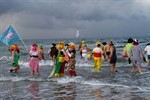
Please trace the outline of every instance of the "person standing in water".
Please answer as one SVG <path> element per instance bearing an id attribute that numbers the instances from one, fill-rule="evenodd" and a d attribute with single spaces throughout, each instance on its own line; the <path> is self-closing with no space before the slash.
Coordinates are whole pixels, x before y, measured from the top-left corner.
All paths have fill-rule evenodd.
<path id="1" fill-rule="evenodd" d="M 19 47 L 17 45 L 13 45 L 11 46 L 9 51 L 11 52 L 12 56 L 12 67 L 14 68 L 10 69 L 10 72 L 15 72 L 16 73 L 19 69 L 20 68 L 18 62 L 19 58 L 20 54 L 19 56 L 20 51 Z"/>
<path id="2" fill-rule="evenodd" d="M 95 72 L 99 72 L 101 68 L 102 62 L 102 56 L 103 52 L 101 48 L 99 47 L 101 46 L 99 41 L 95 43 L 95 47 L 96 46 L 93 50 L 94 60 L 94 68 Z"/>
<path id="3" fill-rule="evenodd" d="M 40 61 L 43 60 L 44 60 L 44 49 L 42 45 L 40 45 L 42 44 L 38 45 L 38 50 L 39 54 L 38 57 Z"/>
<path id="4" fill-rule="evenodd" d="M 82 40 L 82 42 L 79 46 L 79 51 L 81 56 L 81 60 L 83 58 L 82 55 L 82 50 L 81 50 L 84 44 L 86 46 L 87 50 L 91 50 L 90 47 L 89 49 L 87 45 L 86 45 L 84 40 Z"/>
<path id="5" fill-rule="evenodd" d="M 144 50 L 146 51 L 143 53 L 147 54 L 147 64 L 149 67 L 149 71 L 150 69 L 150 43 L 148 43 L 145 48 Z"/>
<path id="6" fill-rule="evenodd" d="M 107 43 L 106 43 L 103 48 L 104 56 L 106 61 L 107 60 L 108 61 L 110 54 L 110 45 Z"/>
<path id="7" fill-rule="evenodd" d="M 106 60 L 106 56 L 105 49 L 107 43 L 105 42 L 101 43 L 104 45 L 101 46 L 101 50 L 102 49 L 104 53 L 103 54 L 104 59 Z"/>
<path id="8" fill-rule="evenodd" d="M 109 64 L 110 62 L 111 72 L 117 72 L 116 66 L 117 58 L 116 51 L 116 47 L 115 47 L 113 42 L 111 40 L 110 42 L 108 42 L 109 47 L 110 45 L 110 54 L 108 58 L 109 58 L 108 60 Z"/>
<path id="9" fill-rule="evenodd" d="M 83 39 L 82 42 L 79 46 L 79 48 L 78 48 L 80 53 L 81 59 L 83 58 L 82 55 L 82 49 L 81 51 L 82 45 L 85 45 L 85 41 Z"/>
<path id="10" fill-rule="evenodd" d="M 68 65 L 69 65 L 67 69 L 67 72 L 68 70 L 71 77 L 77 76 L 76 75 L 75 65 L 76 63 L 76 49 L 75 51 L 76 45 L 72 42 L 70 43 L 69 44 L 69 45 L 67 53 L 69 57 L 70 61 L 69 59 Z"/>
<path id="11" fill-rule="evenodd" d="M 39 63 L 38 54 L 39 56 L 38 51 L 38 45 L 37 44 L 33 44 L 29 52 L 30 58 L 29 65 L 31 68 L 31 75 L 39 75 Z"/>
<path id="12" fill-rule="evenodd" d="M 56 62 L 56 58 L 58 53 L 58 49 L 56 48 L 56 44 L 54 43 L 52 43 L 52 48 L 51 46 L 49 54 L 52 59 L 54 65 Z"/>
<path id="13" fill-rule="evenodd" d="M 87 53 L 88 51 L 92 51 L 88 48 L 87 47 L 85 44 L 82 44 L 82 49 L 81 47 L 80 52 L 82 52 L 82 57 L 84 62 L 87 63 L 88 62 Z"/>
<path id="14" fill-rule="evenodd" d="M 133 46 L 133 39 L 131 38 L 129 38 L 126 45 L 125 44 L 124 50 L 128 57 L 128 62 L 130 65 L 131 61 L 129 52 Z"/>
<path id="15" fill-rule="evenodd" d="M 135 72 L 136 65 L 138 68 L 138 70 L 141 75 L 142 73 L 142 71 L 141 64 L 144 56 L 142 48 L 139 46 L 139 44 L 138 40 L 135 39 L 133 42 L 133 46 L 129 52 L 130 58 L 131 58 L 132 66 L 132 72 Z"/>

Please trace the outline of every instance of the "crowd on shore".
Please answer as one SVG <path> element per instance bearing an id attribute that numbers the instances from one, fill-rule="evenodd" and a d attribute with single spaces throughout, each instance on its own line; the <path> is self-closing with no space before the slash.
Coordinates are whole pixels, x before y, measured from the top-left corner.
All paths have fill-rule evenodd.
<path id="1" fill-rule="evenodd" d="M 103 61 L 107 61 L 110 65 L 110 71 L 113 73 L 117 72 L 116 64 L 117 60 L 116 48 L 113 42 L 114 41 L 104 42 L 102 43 L 98 41 L 95 43 L 95 47 L 92 49 L 87 46 L 85 41 L 83 39 L 81 43 L 77 48 L 76 45 L 76 44 L 72 42 L 70 43 L 64 44 L 64 42 L 60 42 L 56 44 L 54 43 L 53 42 L 48 52 L 49 56 L 52 59 L 54 68 L 55 68 L 53 76 L 56 77 L 64 76 L 64 73 L 65 69 L 67 70 L 71 77 L 78 75 L 76 73 L 75 64 L 76 66 L 76 54 L 78 48 L 79 52 L 79 53 L 84 63 L 88 63 L 88 60 L 93 60 L 94 64 L 94 71 L 96 72 L 100 72 Z M 124 59 L 128 59 L 128 63 L 133 65 L 132 66 L 131 72 L 135 72 L 137 67 L 139 73 L 142 74 L 142 69 L 141 65 L 142 61 L 145 61 L 146 63 L 145 55 L 147 55 L 147 66 L 149 66 L 150 68 L 150 43 L 147 44 L 144 49 L 139 46 L 139 41 L 136 39 L 129 38 L 127 41 L 127 42 L 123 48 L 122 49 L 122 56 Z M 42 45 L 38 45 L 34 43 L 29 50 L 28 53 L 30 57 L 29 65 L 31 69 L 31 74 L 34 75 L 39 75 L 39 62 L 40 60 L 44 60 L 44 48 Z M 18 45 L 14 44 L 10 46 L 8 50 L 11 52 L 12 64 L 12 69 L 10 69 L 10 72 L 16 72 L 18 71 L 20 67 L 18 62 L 20 54 L 20 49 Z"/>

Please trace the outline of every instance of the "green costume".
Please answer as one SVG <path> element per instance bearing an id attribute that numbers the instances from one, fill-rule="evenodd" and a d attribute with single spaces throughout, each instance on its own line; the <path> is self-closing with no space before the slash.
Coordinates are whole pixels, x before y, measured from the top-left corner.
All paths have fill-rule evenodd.
<path id="1" fill-rule="evenodd" d="M 54 76 L 56 77 L 59 76 L 61 66 L 61 62 L 59 62 L 59 58 L 61 55 L 59 50 L 58 53 L 58 54 L 56 58 L 56 68 Z"/>
<path id="2" fill-rule="evenodd" d="M 65 63 L 64 57 L 65 56 L 61 55 L 61 51 L 59 51 L 57 56 L 56 59 L 56 68 L 54 76 L 56 77 L 63 76 L 64 75 L 64 71 Z"/>
<path id="3" fill-rule="evenodd" d="M 14 53 L 14 59 L 12 65 L 13 67 L 17 67 L 19 65 L 18 62 L 19 58 L 19 54 L 15 52 Z"/>

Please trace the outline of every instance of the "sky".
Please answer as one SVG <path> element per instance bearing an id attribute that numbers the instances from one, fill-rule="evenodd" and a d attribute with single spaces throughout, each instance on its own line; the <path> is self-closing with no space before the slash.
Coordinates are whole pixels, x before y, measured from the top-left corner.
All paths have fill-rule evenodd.
<path id="1" fill-rule="evenodd" d="M 40 39 L 71 38 L 75 38 L 76 32 L 78 30 L 80 34 L 79 38 L 88 38 L 93 37 L 91 38 L 116 37 L 121 37 L 144 36 L 150 36 L 150 0 L 0 0 L 0 35 L 8 28 L 11 23 L 23 39 Z"/>

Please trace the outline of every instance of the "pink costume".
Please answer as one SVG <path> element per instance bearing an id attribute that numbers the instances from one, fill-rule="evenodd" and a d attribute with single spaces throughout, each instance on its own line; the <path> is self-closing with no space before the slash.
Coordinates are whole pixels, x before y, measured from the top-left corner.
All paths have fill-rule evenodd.
<path id="1" fill-rule="evenodd" d="M 29 62 L 29 66 L 30 66 L 32 71 L 38 73 L 39 71 L 39 63 L 38 54 L 38 50 L 34 47 L 32 47 L 29 53 L 31 57 Z"/>

